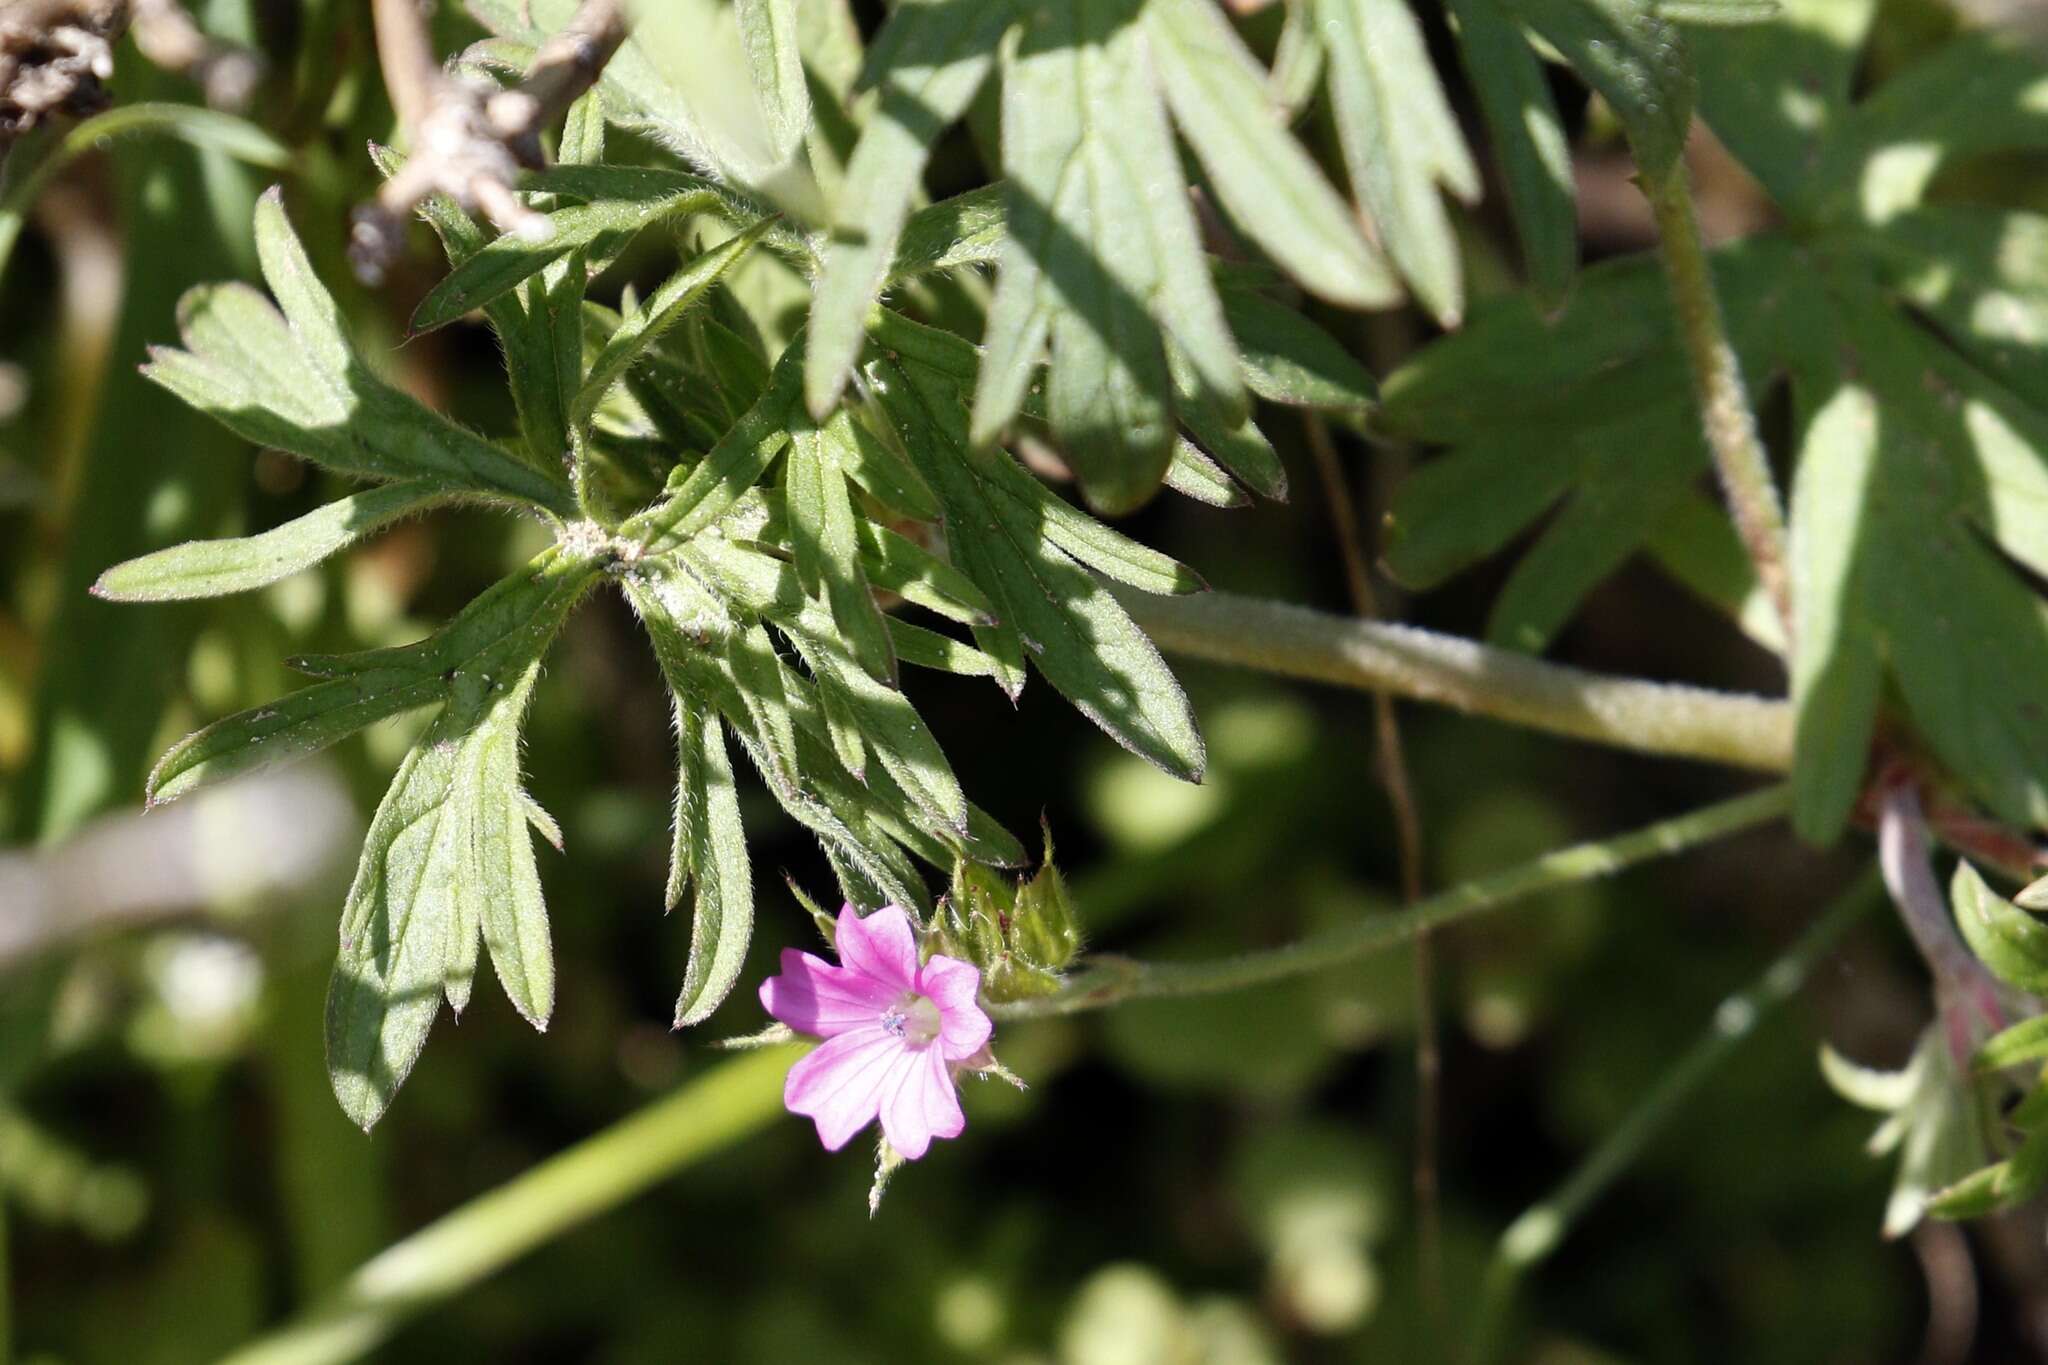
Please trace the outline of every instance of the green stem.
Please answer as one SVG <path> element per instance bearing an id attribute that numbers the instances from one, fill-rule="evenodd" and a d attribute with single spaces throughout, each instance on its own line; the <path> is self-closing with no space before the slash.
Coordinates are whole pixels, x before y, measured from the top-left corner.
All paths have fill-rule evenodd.
<path id="1" fill-rule="evenodd" d="M 1200 995 L 1243 989 L 1330 968 L 1413 941 L 1418 934 L 1550 889 L 1617 872 L 1638 863 L 1712 842 L 1782 816 L 1789 805 L 1789 791 L 1780 784 L 1606 840 L 1569 847 L 1423 900 L 1407 910 L 1366 918 L 1285 946 L 1213 961 L 1157 963 L 1117 960 L 1085 970 L 1054 995 L 994 1006 L 990 1013 L 1006 1020 L 1071 1014 L 1113 1006 L 1132 999 Z"/>
<path id="2" fill-rule="evenodd" d="M 1169 598 L 1119 591 L 1119 601 L 1160 647 L 1181 655 L 1431 702 L 1529 728 L 1648 753 L 1702 759 L 1765 771 L 1790 770 L 1793 715 L 1784 701 L 1599 675 L 1414 627 L 1354 620 L 1285 604 L 1215 592 Z"/>
<path id="3" fill-rule="evenodd" d="M 1662 244 L 1662 258 L 1701 412 L 1702 428 L 1737 529 L 1765 589 L 1791 638 L 1792 616 L 1785 515 L 1743 381 L 1739 361 L 1726 330 L 1682 161 L 1661 179 L 1643 181 Z"/>
<path id="4" fill-rule="evenodd" d="M 475 1284 L 546 1241 L 625 1202 L 677 1171 L 753 1132 L 780 1112 L 783 1077 L 799 1049 L 777 1046 L 724 1062 L 687 1086 L 441 1218 L 363 1264 L 329 1300 L 230 1357 L 226 1365 L 321 1365 L 358 1359 L 388 1337 L 404 1319 Z"/>
<path id="5" fill-rule="evenodd" d="M 1874 867 L 1832 903 L 1796 942 L 1775 960 L 1745 989 L 1725 998 L 1713 1013 L 1707 1029 L 1554 1191 L 1521 1214 L 1502 1234 L 1484 1284 L 1474 1339 L 1474 1360 L 1486 1361 L 1495 1355 L 1502 1320 L 1524 1275 L 1552 1255 L 1584 1212 L 1607 1191 L 1678 1114 L 1703 1083 L 1758 1027 L 1774 1008 L 1796 995 L 1814 966 L 1858 917 L 1882 901 L 1882 884 Z"/>
<path id="6" fill-rule="evenodd" d="M 13 1280 L 9 1241 L 10 1236 L 8 1211 L 4 1195 L 0 1195 L 0 1365 L 4 1365 L 12 1359 L 13 1331 Z"/>

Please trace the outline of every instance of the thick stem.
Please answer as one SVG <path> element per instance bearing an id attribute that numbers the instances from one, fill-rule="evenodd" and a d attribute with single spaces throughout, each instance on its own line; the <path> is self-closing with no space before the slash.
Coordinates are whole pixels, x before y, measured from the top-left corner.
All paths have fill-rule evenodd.
<path id="1" fill-rule="evenodd" d="M 1066 1015 L 1109 1007 L 1133 999 L 1194 996 L 1243 989 L 1339 966 L 1413 941 L 1416 935 L 1557 887 L 1612 874 L 1642 862 L 1722 839 L 1783 816 L 1790 800 L 1786 787 L 1773 786 L 1604 841 L 1573 846 L 1432 896 L 1403 911 L 1364 919 L 1278 948 L 1211 961 L 1150 963 L 1118 959 L 1103 962 L 1075 976 L 1057 994 L 995 1006 L 990 1012 L 1004 1020 Z"/>
<path id="2" fill-rule="evenodd" d="M 1399 625 L 1356 621 L 1289 605 L 1215 592 L 1170 598 L 1120 591 L 1118 600 L 1161 648 L 1186 656 L 1436 703 L 1528 728 L 1654 754 L 1701 759 L 1762 771 L 1787 772 L 1792 758 L 1792 713 L 1784 701 L 1598 675 L 1455 637 Z"/>
<path id="3" fill-rule="evenodd" d="M 360 1359 L 408 1317 L 465 1289 L 565 1231 L 613 1208 L 770 1121 L 781 1109 L 783 1078 L 799 1048 L 772 1047 L 722 1063 L 687 1086 L 441 1218 L 363 1264 L 330 1300 L 230 1357 L 227 1365 L 319 1365 Z"/>
<path id="4" fill-rule="evenodd" d="M 1662 258 L 1700 408 L 1703 429 L 1734 523 L 1790 641 L 1793 631 L 1785 515 L 1714 288 L 1684 165 L 1680 163 L 1661 179 L 1643 181 L 1662 244 Z"/>
<path id="5" fill-rule="evenodd" d="M 1441 1079 L 1441 1052 L 1435 996 L 1431 935 L 1418 932 L 1412 947 L 1413 992 L 1416 1020 L 1415 1069 L 1417 1083 L 1413 1188 L 1417 1208 L 1419 1268 L 1425 1306 L 1436 1328 L 1442 1326 L 1442 1267 L 1438 1145 Z M 1393 697 L 1385 688 L 1373 691 L 1377 772 L 1392 809 L 1396 833 L 1403 906 L 1412 907 L 1423 898 L 1422 827 Z M 1368 621 L 1381 616 L 1353 494 L 1327 422 L 1312 412 L 1304 418 L 1305 433 L 1316 462 L 1344 563 L 1354 614 Z"/>
<path id="6" fill-rule="evenodd" d="M 1584 1212 L 1599 1199 L 1673 1120 L 1704 1082 L 1757 1028 L 1772 1010 L 1796 994 L 1815 965 L 1858 917 L 1877 903 L 1880 881 L 1873 869 L 1833 903 L 1811 927 L 1745 989 L 1725 998 L 1715 1011 L 1706 1030 L 1552 1193 L 1525 1211 L 1502 1234 L 1484 1286 L 1474 1338 L 1473 1357 L 1483 1363 L 1495 1354 L 1502 1317 L 1523 1277 L 1555 1251 Z"/>

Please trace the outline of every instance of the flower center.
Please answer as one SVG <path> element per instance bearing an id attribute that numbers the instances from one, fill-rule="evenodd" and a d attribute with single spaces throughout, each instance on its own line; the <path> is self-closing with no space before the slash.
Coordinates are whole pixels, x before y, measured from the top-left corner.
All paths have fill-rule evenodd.
<path id="1" fill-rule="evenodd" d="M 929 998 L 914 992 L 906 992 L 881 1015 L 880 1022 L 885 1031 L 904 1040 L 913 1047 L 925 1047 L 940 1035 L 941 1017 L 937 1005 Z"/>

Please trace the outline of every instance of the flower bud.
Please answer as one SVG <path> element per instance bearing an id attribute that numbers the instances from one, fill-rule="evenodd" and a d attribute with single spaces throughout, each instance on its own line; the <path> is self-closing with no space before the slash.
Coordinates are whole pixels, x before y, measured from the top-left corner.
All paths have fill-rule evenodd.
<path id="1" fill-rule="evenodd" d="M 1082 939 L 1064 881 L 1053 863 L 1053 844 L 1047 829 L 1041 865 L 1034 875 L 1015 884 L 987 867 L 962 860 L 956 863 L 951 892 L 936 913 L 929 938 L 930 950 L 971 961 L 982 972 L 982 995 L 993 1003 L 1047 995 L 1059 989 L 1061 972 L 1078 956 Z"/>

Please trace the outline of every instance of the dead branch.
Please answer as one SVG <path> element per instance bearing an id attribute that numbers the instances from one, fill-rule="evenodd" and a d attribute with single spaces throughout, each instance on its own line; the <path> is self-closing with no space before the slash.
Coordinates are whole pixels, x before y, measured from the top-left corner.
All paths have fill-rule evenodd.
<path id="1" fill-rule="evenodd" d="M 627 34 L 622 0 L 584 0 L 567 25 L 542 44 L 518 85 L 504 89 L 482 78 L 450 73 L 434 57 L 419 0 L 375 0 L 373 10 L 380 64 L 408 142 L 408 160 L 354 216 L 349 253 L 360 277 L 374 284 L 399 252 L 407 219 L 421 200 L 434 193 L 446 194 L 466 210 L 480 213 L 501 231 L 544 239 L 550 228 L 546 219 L 526 206 L 513 191 L 519 169 L 543 165 L 539 133 L 592 86 Z"/>

